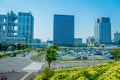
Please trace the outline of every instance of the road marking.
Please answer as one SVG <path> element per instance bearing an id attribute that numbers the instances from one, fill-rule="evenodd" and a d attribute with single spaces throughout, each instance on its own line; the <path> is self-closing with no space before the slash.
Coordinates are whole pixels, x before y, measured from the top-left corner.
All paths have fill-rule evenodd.
<path id="1" fill-rule="evenodd" d="M 25 80 L 25 78 L 26 78 L 33 72 L 30 72 L 21 79 L 19 80 Z"/>

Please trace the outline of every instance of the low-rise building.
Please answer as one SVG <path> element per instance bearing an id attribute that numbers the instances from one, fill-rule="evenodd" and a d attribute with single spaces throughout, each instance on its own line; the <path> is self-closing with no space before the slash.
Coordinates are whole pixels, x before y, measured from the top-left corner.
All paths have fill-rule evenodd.
<path id="1" fill-rule="evenodd" d="M 19 43 L 24 44 L 25 42 L 25 37 L 6 37 L 6 40 L 3 42 L 7 44 L 12 44 Z"/>
<path id="2" fill-rule="evenodd" d="M 86 42 L 88 46 L 96 44 L 95 43 L 95 39 L 92 35 L 92 37 L 88 37 L 86 40 Z"/>
<path id="3" fill-rule="evenodd" d="M 82 38 L 75 38 L 75 39 L 74 43 L 75 41 L 74 45 L 77 46 L 81 45 L 82 43 Z"/>

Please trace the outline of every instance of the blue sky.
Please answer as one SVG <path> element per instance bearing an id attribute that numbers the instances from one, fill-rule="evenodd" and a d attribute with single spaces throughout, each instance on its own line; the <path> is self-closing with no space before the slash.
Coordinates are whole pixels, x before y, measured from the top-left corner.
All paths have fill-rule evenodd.
<path id="1" fill-rule="evenodd" d="M 89 36 L 94 36 L 94 24 L 96 19 L 100 17 L 110 17 L 111 21 L 112 37 L 113 39 L 113 33 L 117 31 L 119 31 L 120 33 L 120 0 L 0 0 L 0 14 L 7 14 L 7 12 L 11 11 L 11 10 L 15 12 L 16 14 L 21 11 L 22 12 L 27 12 L 31 11 L 33 15 L 35 20 L 34 21 L 34 36 L 35 38 L 39 38 L 43 40 L 44 41 L 48 39 L 49 37 L 52 41 L 53 35 L 53 18 L 54 14 L 58 14 L 73 15 L 75 16 L 75 37 L 79 38 L 79 37 L 83 38 L 84 43 L 85 41 L 85 39 Z"/>

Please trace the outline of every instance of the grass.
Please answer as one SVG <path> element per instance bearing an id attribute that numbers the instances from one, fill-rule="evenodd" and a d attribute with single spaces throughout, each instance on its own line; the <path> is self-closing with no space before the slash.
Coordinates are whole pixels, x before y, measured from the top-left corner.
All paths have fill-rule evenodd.
<path id="1" fill-rule="evenodd" d="M 31 59 L 35 59 L 33 60 L 40 58 L 43 53 L 44 52 L 41 52 L 33 56 L 32 57 Z"/>
<path id="2" fill-rule="evenodd" d="M 30 52 L 34 50 L 35 49 L 27 49 L 29 50 L 25 49 L 27 50 L 20 50 L 16 52 L 9 52 L 5 54 L 0 54 L 0 59 L 9 57 L 11 54 L 15 53 L 17 55 L 22 53 L 23 52 Z"/>

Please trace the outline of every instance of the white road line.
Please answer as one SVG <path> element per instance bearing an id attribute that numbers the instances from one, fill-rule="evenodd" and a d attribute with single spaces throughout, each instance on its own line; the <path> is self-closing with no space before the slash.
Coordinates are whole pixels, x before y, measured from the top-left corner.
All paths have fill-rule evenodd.
<path id="1" fill-rule="evenodd" d="M 25 78 L 26 78 L 33 72 L 30 72 L 21 79 L 19 80 L 25 80 Z"/>

